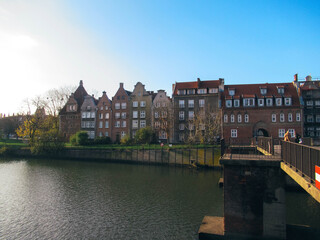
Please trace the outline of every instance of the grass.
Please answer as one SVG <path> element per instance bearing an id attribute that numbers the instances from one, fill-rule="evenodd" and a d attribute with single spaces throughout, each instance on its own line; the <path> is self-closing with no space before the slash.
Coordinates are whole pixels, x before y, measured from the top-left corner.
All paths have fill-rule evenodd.
<path id="1" fill-rule="evenodd" d="M 14 148 L 19 148 L 28 147 L 28 144 L 24 143 L 22 140 L 10 139 L 0 139 L 0 147 L 7 146 L 5 147 Z"/>

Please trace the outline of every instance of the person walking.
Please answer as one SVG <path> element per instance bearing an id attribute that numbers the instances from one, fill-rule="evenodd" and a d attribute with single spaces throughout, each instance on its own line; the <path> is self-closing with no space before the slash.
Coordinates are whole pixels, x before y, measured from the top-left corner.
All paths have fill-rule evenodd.
<path id="1" fill-rule="evenodd" d="M 289 130 L 285 133 L 284 137 L 284 141 L 290 141 L 289 134 Z"/>

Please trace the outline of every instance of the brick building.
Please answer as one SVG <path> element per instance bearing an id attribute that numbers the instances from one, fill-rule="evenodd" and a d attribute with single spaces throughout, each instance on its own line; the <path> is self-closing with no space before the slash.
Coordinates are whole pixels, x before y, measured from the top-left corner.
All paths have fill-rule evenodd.
<path id="1" fill-rule="evenodd" d="M 227 143 L 249 143 L 253 137 L 260 136 L 272 137 L 275 139 L 283 139 L 285 132 L 289 130 L 291 138 L 295 138 L 298 133 L 301 137 L 302 131 L 302 113 L 299 98 L 295 87 L 293 83 L 275 83 L 267 84 L 224 85 L 224 91 L 221 96 L 222 118 L 222 135 Z"/>
<path id="2" fill-rule="evenodd" d="M 191 82 L 176 82 L 173 86 L 173 115 L 174 142 L 185 142 L 189 138 L 195 135 L 198 128 L 200 132 L 205 132 L 207 127 L 203 120 L 207 120 L 212 117 L 212 113 L 216 115 L 219 114 L 219 108 L 220 92 L 223 91 L 224 81 L 223 77 L 218 80 L 211 80 L 201 81 L 198 77 L 197 81 Z"/>
<path id="3" fill-rule="evenodd" d="M 167 142 L 171 142 L 173 137 L 173 133 L 172 129 L 173 125 L 173 111 L 171 98 L 167 96 L 165 91 L 163 90 L 158 90 L 158 92 L 155 97 L 153 101 L 151 109 L 152 115 L 152 127 L 153 129 L 156 133 L 157 139 L 160 141 Z"/>
<path id="4" fill-rule="evenodd" d="M 112 141 L 115 142 L 120 142 L 120 139 L 126 135 L 130 134 L 129 131 L 129 112 L 130 114 L 129 105 L 131 92 L 124 89 L 123 84 L 124 83 L 120 83 L 120 87 L 115 95 L 112 99 L 112 109 L 113 113 L 112 118 L 113 125 L 112 126 L 113 130 L 112 131 Z"/>
<path id="5" fill-rule="evenodd" d="M 88 95 L 84 87 L 83 86 L 83 82 L 81 79 L 78 87 L 74 93 L 72 93 L 67 102 L 65 106 L 63 107 L 59 113 L 59 129 L 60 131 L 63 135 L 65 140 L 68 141 L 71 135 L 75 134 L 75 133 L 81 129 L 81 107 L 84 100 L 84 97 Z"/>
<path id="6" fill-rule="evenodd" d="M 84 97 L 84 99 L 83 103 L 81 107 L 81 130 L 86 131 L 87 131 L 89 140 L 90 139 L 95 139 L 96 135 L 96 129 L 97 105 L 97 101 L 93 96 L 88 95 Z"/>
<path id="7" fill-rule="evenodd" d="M 100 97 L 97 106 L 97 127 L 96 136 L 99 137 L 112 137 L 112 128 L 113 124 L 112 119 L 112 103 L 110 99 L 108 97 L 105 91 L 104 90 L 102 97 Z"/>
<path id="8" fill-rule="evenodd" d="M 295 82 L 298 88 L 300 98 L 303 109 L 303 126 L 304 130 L 303 133 L 303 137 L 308 137 L 313 138 L 314 141 L 318 146 L 320 142 L 320 80 L 312 81 L 311 76 L 307 76 L 305 81 L 298 82 L 298 77 L 296 73 L 294 82 Z"/>
<path id="9" fill-rule="evenodd" d="M 130 104 L 130 118 L 131 122 L 130 131 L 130 135 L 133 139 L 135 135 L 138 129 L 143 128 L 149 126 L 151 127 L 151 109 L 153 97 L 153 92 L 150 92 L 146 91 L 145 86 L 140 82 L 138 82 L 135 86 L 133 91 L 130 97 L 131 101 Z"/>

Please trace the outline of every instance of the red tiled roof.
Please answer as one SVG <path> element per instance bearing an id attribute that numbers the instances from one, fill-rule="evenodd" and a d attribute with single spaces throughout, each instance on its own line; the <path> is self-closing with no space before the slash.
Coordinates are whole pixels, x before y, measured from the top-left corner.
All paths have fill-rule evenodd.
<path id="1" fill-rule="evenodd" d="M 176 81 L 174 90 L 173 95 L 177 95 L 178 91 L 178 90 L 189 89 L 214 88 L 218 88 L 220 83 L 220 81 L 218 80 L 207 80 L 203 81 L 199 80 L 200 81 L 188 82 L 177 82 Z"/>
<path id="2" fill-rule="evenodd" d="M 300 86 L 300 89 L 304 91 L 312 90 L 316 90 L 320 88 L 320 82 L 318 81 L 306 81 L 305 83 Z"/>
<path id="3" fill-rule="evenodd" d="M 256 96 L 257 98 L 272 97 L 278 97 L 283 96 L 288 97 L 292 97 L 292 106 L 300 106 L 299 98 L 297 92 L 297 91 L 293 83 L 264 83 L 260 84 L 249 84 L 229 85 L 225 85 L 224 87 L 224 91 L 222 94 L 222 99 L 226 98 L 229 94 L 228 89 L 234 88 L 237 95 L 239 95 L 247 97 Z M 284 87 L 284 94 L 282 95 L 278 93 L 278 88 L 280 87 Z M 266 95 L 262 95 L 260 89 L 266 87 L 267 91 Z"/>

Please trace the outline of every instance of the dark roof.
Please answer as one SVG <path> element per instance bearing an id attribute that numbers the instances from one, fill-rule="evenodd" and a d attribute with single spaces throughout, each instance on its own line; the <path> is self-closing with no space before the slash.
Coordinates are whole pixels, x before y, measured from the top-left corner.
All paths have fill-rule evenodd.
<path id="1" fill-rule="evenodd" d="M 320 81 L 307 81 L 303 83 L 300 87 L 301 90 L 306 91 L 311 90 L 315 90 L 320 89 Z"/>

